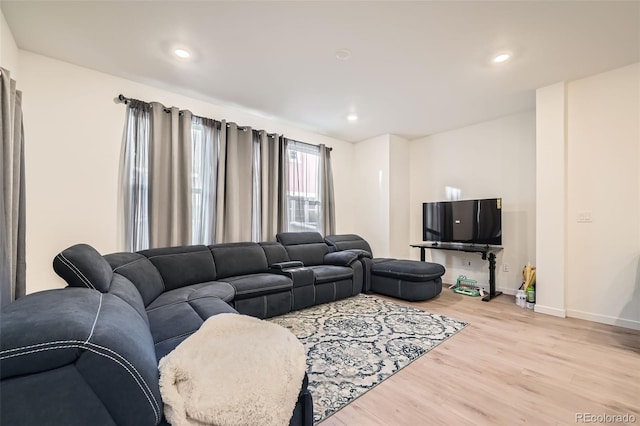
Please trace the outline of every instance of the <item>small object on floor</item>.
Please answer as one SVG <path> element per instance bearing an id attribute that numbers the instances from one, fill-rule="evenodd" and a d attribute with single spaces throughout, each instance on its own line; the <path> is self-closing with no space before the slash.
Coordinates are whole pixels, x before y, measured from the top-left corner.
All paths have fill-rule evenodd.
<path id="1" fill-rule="evenodd" d="M 468 279 L 465 275 L 460 275 L 457 279 L 456 284 L 450 287 L 456 293 L 470 296 L 475 297 L 482 295 L 484 295 L 482 289 L 476 286 L 477 282 L 476 280 Z"/>
<path id="2" fill-rule="evenodd" d="M 480 295 L 480 291 L 477 289 L 467 286 L 459 286 L 452 290 L 456 293 L 474 297 L 476 297 Z"/>
<path id="3" fill-rule="evenodd" d="M 526 301 L 530 303 L 535 303 L 535 287 L 530 285 L 527 289 L 526 294 Z"/>
<path id="4" fill-rule="evenodd" d="M 524 290 L 520 290 L 522 289 L 518 290 L 515 299 L 516 303 L 519 307 L 524 308 L 526 307 L 526 296 Z"/>

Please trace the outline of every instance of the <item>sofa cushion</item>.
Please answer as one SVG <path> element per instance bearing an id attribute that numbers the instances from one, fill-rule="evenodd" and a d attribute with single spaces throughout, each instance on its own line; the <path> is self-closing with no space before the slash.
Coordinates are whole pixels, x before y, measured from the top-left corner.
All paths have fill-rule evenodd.
<path id="1" fill-rule="evenodd" d="M 164 282 L 158 270 L 148 258 L 139 253 L 124 252 L 105 255 L 104 257 L 112 268 L 114 273 L 122 275 L 132 282 L 137 289 L 141 296 L 145 306 L 149 305 L 155 299 L 164 291 Z"/>
<path id="2" fill-rule="evenodd" d="M 427 281 L 441 277 L 445 273 L 445 269 L 441 264 L 410 260 L 389 260 L 387 261 L 377 262 L 372 265 L 371 271 L 373 275 L 378 275 L 405 280 L 410 281 Z"/>
<path id="3" fill-rule="evenodd" d="M 226 278 L 225 281 L 234 286 L 236 292 L 235 299 L 239 300 L 244 299 L 291 290 L 293 286 L 292 280 L 287 276 L 269 273 L 260 273 Z"/>
<path id="4" fill-rule="evenodd" d="M 349 267 L 328 265 L 320 265 L 308 267 L 314 271 L 316 284 L 352 279 L 353 275 L 353 269 Z"/>
<path id="5" fill-rule="evenodd" d="M 217 279 L 221 279 L 234 276 L 260 273 L 267 272 L 268 268 L 267 258 L 264 251 L 261 246 L 256 243 L 247 242 L 245 243 L 234 243 L 220 244 L 209 246 L 216 265 Z"/>
<path id="6" fill-rule="evenodd" d="M 324 260 L 324 256 L 329 252 L 329 248 L 320 234 L 316 232 L 286 232 L 277 234 L 278 241 L 283 244 L 289 256 L 290 260 L 299 260 L 303 262 L 305 266 L 323 265 Z"/>
<path id="7" fill-rule="evenodd" d="M 355 234 L 343 234 L 341 235 L 334 235 L 326 236 L 325 240 L 330 246 L 334 247 L 338 251 L 355 249 L 367 251 L 372 256 L 372 251 L 370 246 L 366 240 L 359 236 Z"/>
<path id="8" fill-rule="evenodd" d="M 175 289 L 164 293 L 146 308 L 158 360 L 171 351 L 181 342 L 198 329 L 207 318 L 220 313 L 237 312 L 226 302 L 233 299 L 234 289 L 230 284 L 222 282 L 207 282 Z"/>
<path id="9" fill-rule="evenodd" d="M 53 265 L 54 271 L 71 286 L 76 287 L 85 287 L 97 290 L 105 294 L 109 289 L 113 273 L 109 263 L 92 247 L 86 244 L 77 244 L 66 249 L 60 253 L 54 258 Z"/>
<path id="10" fill-rule="evenodd" d="M 150 260 L 158 270 L 163 279 L 164 291 L 167 291 L 186 286 L 216 280 L 216 270 L 211 252 L 206 246 L 198 245 L 188 246 L 164 248 L 146 250 L 138 252 Z"/>

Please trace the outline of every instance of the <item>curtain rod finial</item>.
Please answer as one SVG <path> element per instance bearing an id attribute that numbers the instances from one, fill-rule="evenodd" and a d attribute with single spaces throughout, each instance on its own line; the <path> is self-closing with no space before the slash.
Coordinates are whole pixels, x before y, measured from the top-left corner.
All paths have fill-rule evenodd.
<path id="1" fill-rule="evenodd" d="M 129 100 L 129 99 L 124 96 L 125 95 L 120 94 L 115 98 L 114 99 L 114 103 L 122 103 L 127 104 Z"/>

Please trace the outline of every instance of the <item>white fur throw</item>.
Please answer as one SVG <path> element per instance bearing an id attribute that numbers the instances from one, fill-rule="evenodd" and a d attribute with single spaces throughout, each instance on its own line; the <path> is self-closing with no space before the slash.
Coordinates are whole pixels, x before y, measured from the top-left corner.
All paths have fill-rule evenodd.
<path id="1" fill-rule="evenodd" d="M 165 405 L 164 411 L 166 418 L 173 426 L 194 425 L 240 426 L 255 425 L 285 426 L 289 424 L 303 380 L 306 367 L 306 354 L 303 346 L 291 332 L 281 326 L 245 315 L 224 313 L 208 318 L 198 331 L 185 340 L 159 362 L 161 394 Z"/>

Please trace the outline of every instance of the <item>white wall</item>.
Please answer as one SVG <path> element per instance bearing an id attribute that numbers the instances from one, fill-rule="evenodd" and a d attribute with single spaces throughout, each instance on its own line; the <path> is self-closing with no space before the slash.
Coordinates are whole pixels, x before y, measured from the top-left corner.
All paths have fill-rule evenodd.
<path id="1" fill-rule="evenodd" d="M 389 165 L 390 169 L 389 174 L 389 240 L 390 249 L 389 256 L 395 258 L 409 258 L 410 254 L 410 248 L 409 244 L 410 236 L 409 218 L 410 214 L 409 210 L 410 202 L 410 174 L 409 170 L 410 146 L 409 141 L 398 136 L 394 135 L 390 135 L 389 150 Z"/>
<path id="2" fill-rule="evenodd" d="M 359 235 L 368 241 L 376 257 L 388 257 L 390 252 L 389 229 L 389 135 L 383 135 L 354 144 L 354 161 L 353 166 L 354 174 L 352 195 L 355 221 L 351 232 Z"/>
<path id="3" fill-rule="evenodd" d="M 272 132 L 285 133 L 288 137 L 316 144 L 323 143 L 333 148 L 332 156 L 335 185 L 337 231 L 343 233 L 352 231 L 352 198 L 354 191 L 352 181 L 353 145 L 339 140 L 311 133 L 289 125 L 253 115 L 237 109 L 215 105 L 20 50 L 20 84 L 24 94 L 26 178 L 27 186 L 27 291 L 31 292 L 64 285 L 52 270 L 51 263 L 55 254 L 70 245 L 83 242 L 93 245 L 100 252 L 107 253 L 119 250 L 117 224 L 117 183 L 120 149 L 125 113 L 124 105 L 114 103 L 113 99 L 119 94 L 148 101 L 156 101 L 190 110 L 195 114 L 220 119 L 226 119 Z"/>
<path id="4" fill-rule="evenodd" d="M 575 317 L 640 329 L 640 63 L 569 83 L 567 102 L 567 149 L 568 153 L 567 172 L 567 231 L 567 315 Z M 592 223 L 577 222 L 578 215 L 585 212 L 591 213 Z"/>
<path id="5" fill-rule="evenodd" d="M 376 257 L 408 258 L 409 254 L 409 167 L 409 141 L 395 135 L 386 134 L 354 144 L 354 174 L 357 190 L 354 194 L 354 220 L 352 232 L 360 235 L 368 241 Z"/>
<path id="6" fill-rule="evenodd" d="M 566 228 L 566 93 L 565 83 L 559 83 L 536 90 L 536 200 L 537 204 L 536 227 L 536 257 L 537 261 L 536 304 L 535 311 L 562 317 L 566 315 L 565 302 L 566 262 L 565 255 L 567 234 Z"/>
<path id="7" fill-rule="evenodd" d="M 446 186 L 461 189 L 461 199 L 468 199 L 502 197 L 503 244 L 504 250 L 497 255 L 496 288 L 512 295 L 521 284 L 521 270 L 527 262 L 535 263 L 535 113 L 531 111 L 410 141 L 410 242 L 422 242 L 422 202 L 446 200 Z M 444 264 L 447 270 L 443 280 L 447 283 L 453 283 L 459 275 L 465 275 L 488 288 L 488 262 L 481 259 L 479 255 L 431 250 L 431 260 Z M 419 258 L 419 249 L 412 249 L 411 255 L 415 259 Z M 503 264 L 508 264 L 509 272 L 503 271 Z"/>
<path id="8" fill-rule="evenodd" d="M 10 71 L 11 73 L 11 78 L 18 81 L 19 75 L 19 52 L 12 33 L 1 10 L 0 11 L 0 66 Z M 20 90 L 22 86 L 18 85 L 18 90 Z"/>

